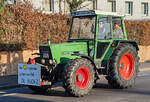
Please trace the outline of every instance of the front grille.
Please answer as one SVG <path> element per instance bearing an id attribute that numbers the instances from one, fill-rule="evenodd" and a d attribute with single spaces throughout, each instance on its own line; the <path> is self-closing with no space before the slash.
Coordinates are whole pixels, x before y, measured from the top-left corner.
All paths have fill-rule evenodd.
<path id="1" fill-rule="evenodd" d="M 40 46 L 39 50 L 40 48 L 40 57 L 45 59 L 49 59 L 47 60 L 52 59 L 52 55 L 51 51 L 50 46 Z"/>

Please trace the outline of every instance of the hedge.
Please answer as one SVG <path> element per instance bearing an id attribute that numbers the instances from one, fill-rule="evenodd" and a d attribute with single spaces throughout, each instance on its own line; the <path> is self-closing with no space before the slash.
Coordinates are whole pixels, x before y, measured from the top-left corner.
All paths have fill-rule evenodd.
<path id="1" fill-rule="evenodd" d="M 34 10 L 32 6 L 28 3 L 20 3 L 18 4 L 9 6 L 5 6 L 5 10 L 1 18 L 3 18 L 1 21 L 0 31 L 1 30 L 5 30 L 5 32 L 2 32 L 1 37 L 1 45 L 0 50 L 19 50 L 30 49 L 32 50 L 37 49 L 40 44 L 44 44 L 47 43 L 47 39 L 50 39 L 52 43 L 59 43 L 64 42 L 67 40 L 67 36 L 69 28 L 69 24 L 68 26 L 66 20 L 71 17 L 67 15 L 57 14 L 44 14 L 38 11 L 39 10 Z M 9 12 L 11 16 L 8 17 L 8 13 L 7 15 L 6 12 Z"/>
<path id="2" fill-rule="evenodd" d="M 71 17 L 69 15 L 61 14 L 44 14 L 40 12 L 37 10 L 33 9 L 33 7 L 30 3 L 26 2 L 24 3 L 20 3 L 12 5 L 6 5 L 0 13 L 0 38 L 1 36 L 0 43 L 0 51 L 9 51 L 30 49 L 31 50 L 38 49 L 39 45 L 47 43 L 47 39 L 51 39 L 51 43 L 59 43 L 66 42 L 68 38 L 69 25 L 67 25 L 67 19 Z M 137 41 L 139 45 L 143 45 L 145 46 L 150 45 L 150 39 L 149 41 L 150 35 L 150 21 L 126 21 L 126 30 L 128 35 L 128 39 Z"/>

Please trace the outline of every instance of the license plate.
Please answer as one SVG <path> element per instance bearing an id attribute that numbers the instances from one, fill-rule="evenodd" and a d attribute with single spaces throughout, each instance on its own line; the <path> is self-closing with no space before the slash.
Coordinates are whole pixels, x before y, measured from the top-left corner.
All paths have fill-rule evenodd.
<path id="1" fill-rule="evenodd" d="M 47 53 L 43 53 L 43 58 L 49 58 L 49 54 Z"/>
<path id="2" fill-rule="evenodd" d="M 18 84 L 28 85 L 39 86 L 40 86 L 41 76 L 41 66 L 37 65 L 25 64 L 18 64 Z"/>

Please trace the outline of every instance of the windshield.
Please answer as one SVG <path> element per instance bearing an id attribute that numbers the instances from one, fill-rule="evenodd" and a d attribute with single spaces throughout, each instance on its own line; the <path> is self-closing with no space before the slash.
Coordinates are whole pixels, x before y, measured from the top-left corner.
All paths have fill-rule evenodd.
<path id="1" fill-rule="evenodd" d="M 77 17 L 73 18 L 73 22 L 70 34 L 70 38 L 68 39 L 94 39 L 95 29 L 95 25 L 96 17 L 94 16 L 90 16 L 86 17 Z"/>

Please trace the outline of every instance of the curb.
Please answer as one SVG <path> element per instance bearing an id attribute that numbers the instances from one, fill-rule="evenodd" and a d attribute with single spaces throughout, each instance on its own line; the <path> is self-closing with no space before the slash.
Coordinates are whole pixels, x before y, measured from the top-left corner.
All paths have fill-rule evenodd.
<path id="1" fill-rule="evenodd" d="M 140 68 L 139 70 L 140 72 L 149 71 L 150 69 L 150 68 Z"/>
<path id="2" fill-rule="evenodd" d="M 9 89 L 21 87 L 24 87 L 21 85 L 16 84 L 18 85 L 8 85 L 0 86 L 0 90 Z"/>
<path id="3" fill-rule="evenodd" d="M 0 79 L 0 90 L 7 89 L 20 87 L 20 85 L 18 85 L 17 79 L 18 79 L 17 75 L 9 75 L 7 76 L 1 76 Z"/>

